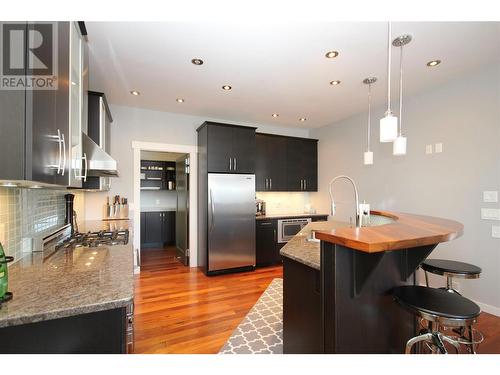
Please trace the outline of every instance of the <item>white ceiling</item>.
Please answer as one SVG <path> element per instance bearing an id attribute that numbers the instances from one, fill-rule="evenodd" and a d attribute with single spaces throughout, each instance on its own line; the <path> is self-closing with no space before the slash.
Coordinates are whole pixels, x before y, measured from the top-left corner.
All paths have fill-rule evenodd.
<path id="1" fill-rule="evenodd" d="M 172 22 L 159 23 L 87 22 L 90 54 L 90 85 L 93 90 L 106 92 L 109 103 L 223 119 L 229 121 L 304 127 L 320 127 L 366 110 L 366 87 L 361 81 L 369 75 L 380 78 L 373 88 L 374 105 L 385 103 L 387 24 L 378 22 L 267 24 L 192 23 Z M 458 79 L 469 71 L 488 64 L 500 63 L 500 23 L 460 22 L 407 22 L 393 24 L 393 37 L 409 32 L 414 40 L 404 49 L 405 96 L 453 79 Z M 399 49 L 393 47 L 393 93 L 397 96 Z M 428 68 L 425 63 L 433 58 L 444 61 L 438 67 Z M 341 54 L 333 60 L 323 57 L 330 50 L 337 50 Z M 203 66 L 196 66 L 191 63 L 191 58 L 203 58 Z M 234 87 L 230 92 L 220 89 L 225 83 Z M 340 86 L 330 86 L 330 80 L 342 80 Z M 129 90 L 140 90 L 141 96 L 131 96 Z M 175 101 L 178 97 L 186 99 L 181 105 Z M 274 111 L 281 115 L 275 119 L 270 116 Z M 299 117 L 307 117 L 307 122 L 298 122 Z"/>

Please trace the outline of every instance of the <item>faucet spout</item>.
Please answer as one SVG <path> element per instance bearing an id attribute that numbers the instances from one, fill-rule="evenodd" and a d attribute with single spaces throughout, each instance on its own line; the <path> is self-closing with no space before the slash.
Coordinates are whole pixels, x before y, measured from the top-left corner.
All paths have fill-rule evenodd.
<path id="1" fill-rule="evenodd" d="M 356 185 L 353 179 L 348 176 L 344 175 L 340 175 L 336 177 L 335 177 L 330 181 L 329 186 L 329 191 L 331 203 L 331 215 L 334 216 L 335 214 L 335 202 L 333 197 L 332 188 L 333 184 L 337 181 L 341 179 L 345 179 L 351 183 L 353 187 L 355 196 L 355 203 L 356 207 L 355 212 L 355 217 L 356 227 L 359 228 L 361 227 L 361 217 L 359 207 L 359 199 L 358 190 Z"/>

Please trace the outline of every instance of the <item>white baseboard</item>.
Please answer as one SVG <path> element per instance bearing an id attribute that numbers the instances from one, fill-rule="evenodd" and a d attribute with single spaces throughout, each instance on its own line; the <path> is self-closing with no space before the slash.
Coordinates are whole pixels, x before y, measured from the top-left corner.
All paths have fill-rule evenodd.
<path id="1" fill-rule="evenodd" d="M 498 307 L 479 302 L 475 300 L 473 300 L 481 309 L 481 311 L 500 317 L 500 307 Z M 426 286 L 424 282 L 421 281 L 417 283 L 417 285 L 424 286 Z"/>
<path id="2" fill-rule="evenodd" d="M 476 301 L 474 301 L 476 304 L 480 306 L 481 310 L 481 311 L 500 317 L 500 307 L 493 306 Z"/>

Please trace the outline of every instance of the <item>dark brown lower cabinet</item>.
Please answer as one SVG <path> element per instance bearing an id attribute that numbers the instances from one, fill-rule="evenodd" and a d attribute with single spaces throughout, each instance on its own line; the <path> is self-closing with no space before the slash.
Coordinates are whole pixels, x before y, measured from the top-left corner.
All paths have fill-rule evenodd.
<path id="1" fill-rule="evenodd" d="M 256 220 L 256 266 L 264 266 L 281 263 L 281 256 L 279 253 L 281 246 L 278 245 L 277 240 L 277 220 Z"/>
<path id="2" fill-rule="evenodd" d="M 141 247 L 161 247 L 167 245 L 175 245 L 175 211 L 159 211 L 157 212 L 145 212 L 141 213 Z"/>
<path id="3" fill-rule="evenodd" d="M 321 353 L 321 310 L 320 287 L 320 271 L 283 256 L 283 273 L 284 277 L 283 294 L 283 352 L 286 354 L 317 354 Z"/>
<path id="4" fill-rule="evenodd" d="M 127 314 L 126 307 L 49 320 L 40 322 L 0 328 L 0 354 L 116 354 L 127 353 Z"/>

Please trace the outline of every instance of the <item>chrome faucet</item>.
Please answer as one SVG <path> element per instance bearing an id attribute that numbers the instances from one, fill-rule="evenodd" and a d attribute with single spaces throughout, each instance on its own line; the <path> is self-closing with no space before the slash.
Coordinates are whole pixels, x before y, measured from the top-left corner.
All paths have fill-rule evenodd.
<path id="1" fill-rule="evenodd" d="M 329 184 L 329 191 L 331 203 L 331 216 L 335 216 L 335 202 L 333 196 L 332 190 L 332 186 L 337 180 L 344 179 L 348 180 L 352 185 L 354 189 L 355 197 L 355 203 L 356 207 L 355 218 L 356 227 L 359 228 L 361 227 L 361 218 L 359 206 L 359 197 L 357 187 L 353 179 L 345 175 L 339 175 L 331 180 Z"/>

